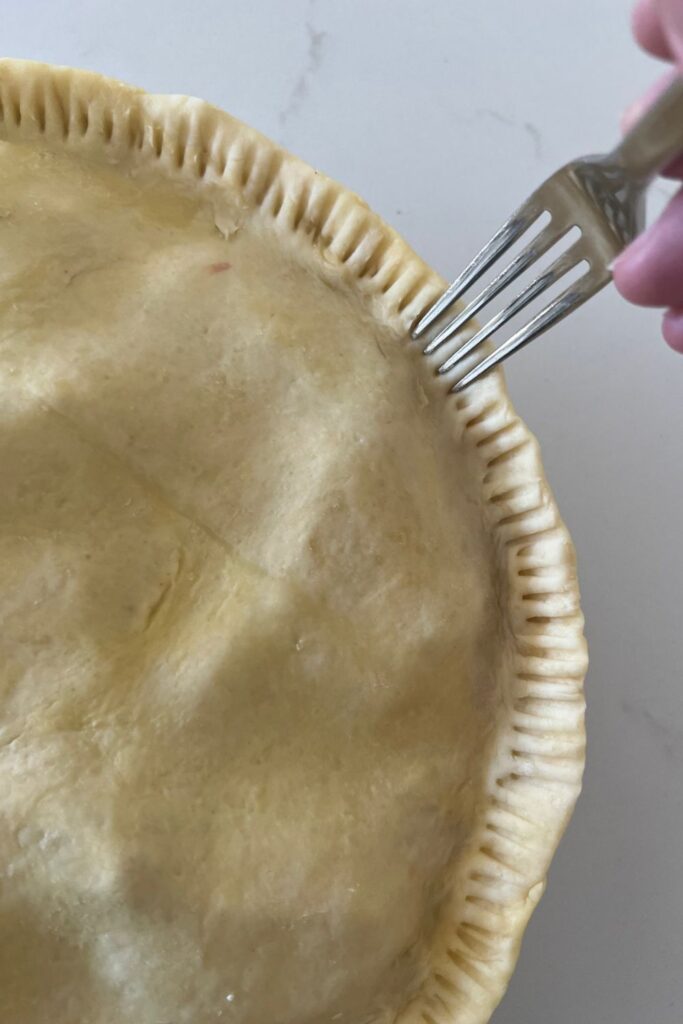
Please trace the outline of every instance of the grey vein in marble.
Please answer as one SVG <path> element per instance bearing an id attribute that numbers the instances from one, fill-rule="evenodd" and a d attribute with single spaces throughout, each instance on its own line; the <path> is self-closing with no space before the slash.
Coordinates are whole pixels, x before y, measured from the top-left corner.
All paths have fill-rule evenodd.
<path id="1" fill-rule="evenodd" d="M 650 733 L 657 741 L 662 751 L 668 756 L 681 756 L 683 752 L 683 734 L 656 715 L 642 703 L 625 699 L 621 701 L 623 712 L 635 719 L 639 719 L 648 725 Z"/>
<path id="2" fill-rule="evenodd" d="M 305 25 L 308 36 L 307 57 L 305 66 L 296 81 L 287 102 L 278 115 L 280 124 L 284 126 L 292 116 L 298 112 L 308 96 L 311 81 L 320 67 L 322 62 L 326 32 L 317 29 L 309 20 Z"/>

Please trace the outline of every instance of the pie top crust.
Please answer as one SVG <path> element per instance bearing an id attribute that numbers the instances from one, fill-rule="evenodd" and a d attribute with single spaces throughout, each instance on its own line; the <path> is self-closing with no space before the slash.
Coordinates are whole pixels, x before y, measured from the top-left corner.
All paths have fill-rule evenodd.
<path id="1" fill-rule="evenodd" d="M 583 683 L 586 661 L 573 551 L 546 483 L 534 441 L 511 407 L 498 373 L 456 398 L 408 338 L 409 326 L 444 284 L 356 197 L 220 111 L 194 99 L 152 96 L 90 73 L 4 60 L 0 65 L 0 579 L 0 1018 L 18 1024 L 153 1024 L 372 1022 L 483 1024 L 502 995 L 550 860 L 578 793 L 583 765 Z"/>

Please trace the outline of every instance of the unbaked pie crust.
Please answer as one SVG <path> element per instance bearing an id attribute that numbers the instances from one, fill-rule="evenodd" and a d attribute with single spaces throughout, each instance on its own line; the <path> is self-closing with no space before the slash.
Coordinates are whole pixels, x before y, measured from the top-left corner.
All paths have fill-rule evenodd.
<path id="1" fill-rule="evenodd" d="M 0 481 L 0 1020 L 13 1024 L 315 1024 L 334 1020 L 347 1024 L 483 1024 L 501 997 L 550 860 L 579 791 L 583 762 L 583 683 L 586 661 L 572 547 L 544 478 L 536 443 L 513 411 L 498 373 L 456 398 L 407 334 L 444 284 L 362 201 L 231 117 L 195 99 L 152 96 L 90 73 L 7 60 L 0 64 Z"/>

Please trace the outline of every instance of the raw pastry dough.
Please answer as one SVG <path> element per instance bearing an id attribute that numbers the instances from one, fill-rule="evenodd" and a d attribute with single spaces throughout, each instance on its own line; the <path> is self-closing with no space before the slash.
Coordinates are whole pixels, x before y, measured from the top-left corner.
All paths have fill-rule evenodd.
<path id="1" fill-rule="evenodd" d="M 545 485 L 533 441 L 509 408 L 500 377 L 492 377 L 456 403 L 406 340 L 406 327 L 442 285 L 358 200 L 225 115 L 197 101 L 152 97 L 89 74 L 3 61 L 0 178 L 0 1019 L 17 1024 L 210 1024 L 297 1024 L 426 1021 L 482 1024 L 500 996 L 553 849 L 578 791 L 582 762 L 582 682 L 585 660 L 571 548 Z"/>

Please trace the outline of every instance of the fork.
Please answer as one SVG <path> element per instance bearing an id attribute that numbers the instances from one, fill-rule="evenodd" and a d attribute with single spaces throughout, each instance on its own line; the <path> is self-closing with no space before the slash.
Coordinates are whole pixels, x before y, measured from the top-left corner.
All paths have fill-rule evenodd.
<path id="1" fill-rule="evenodd" d="M 412 328 L 411 338 L 425 341 L 424 355 L 434 354 L 467 325 L 469 321 L 567 235 L 578 227 L 580 234 L 555 260 L 481 327 L 464 339 L 436 370 L 456 378 L 450 390 L 459 392 L 578 308 L 611 280 L 612 261 L 645 226 L 645 192 L 652 178 L 683 150 L 683 79 L 676 78 L 609 154 L 574 159 L 548 178 L 502 226 L 466 268 Z M 555 299 L 491 351 L 483 344 L 525 307 L 583 263 L 586 270 Z M 460 297 L 546 212 L 551 219 L 493 280 L 461 309 Z M 478 358 L 464 373 L 454 370 L 476 349 Z"/>

